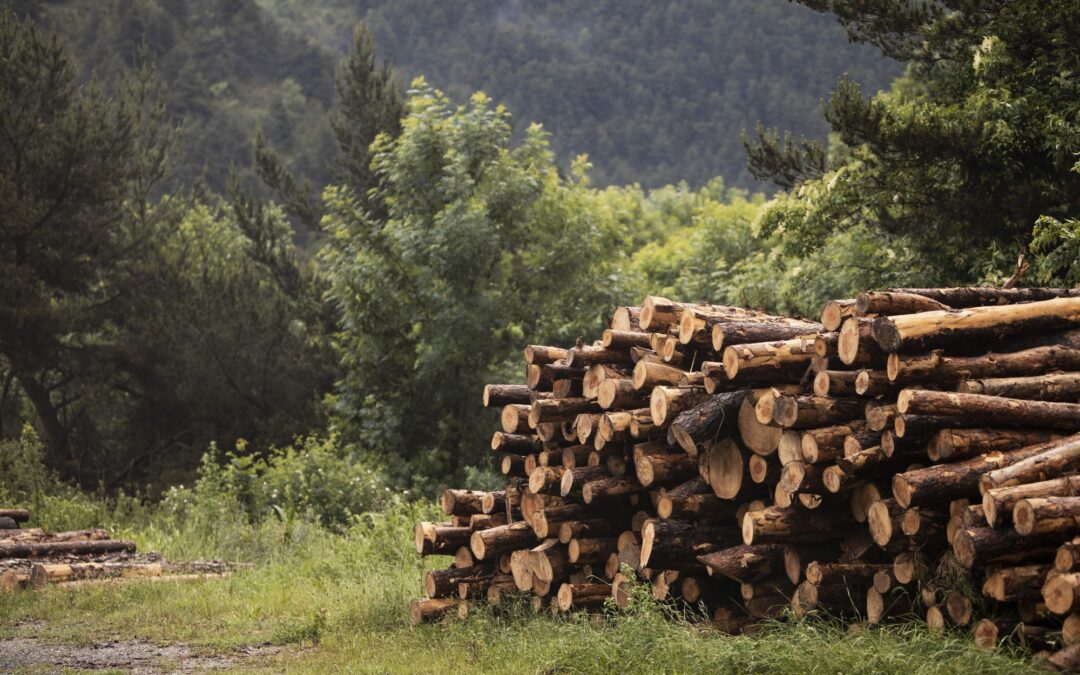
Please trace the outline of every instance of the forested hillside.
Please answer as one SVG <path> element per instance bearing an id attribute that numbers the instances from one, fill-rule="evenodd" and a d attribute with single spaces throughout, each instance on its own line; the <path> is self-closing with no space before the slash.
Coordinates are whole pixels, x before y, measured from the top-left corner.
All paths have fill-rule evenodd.
<path id="1" fill-rule="evenodd" d="M 353 17 L 362 19 L 373 32 L 378 53 L 391 59 L 403 84 L 418 74 L 460 101 L 477 89 L 508 105 L 521 120 L 543 123 L 564 166 L 577 153 L 588 153 L 594 165 L 593 181 L 602 184 L 640 183 L 649 188 L 683 180 L 698 186 L 718 175 L 734 186 L 763 187 L 748 174 L 740 138 L 742 130 L 752 131 L 758 122 L 822 139 L 827 129 L 820 115 L 820 101 L 844 72 L 871 89 L 885 88 L 901 69 L 871 48 L 850 44 L 834 20 L 783 0 L 608 0 L 602 2 L 495 0 L 330 0 L 320 11 L 299 0 L 257 0 L 290 25 L 332 45 L 347 45 Z"/>
<path id="2" fill-rule="evenodd" d="M 86 73 L 114 79 L 145 41 L 170 91 L 170 111 L 189 120 L 182 159 L 175 167 L 179 185 L 204 174 L 212 188 L 223 189 L 230 161 L 246 167 L 251 161 L 253 130 L 257 125 L 295 171 L 319 187 L 331 181 L 327 166 L 334 144 L 325 113 L 333 100 L 333 66 L 349 46 L 355 21 L 362 19 L 373 31 L 377 55 L 391 59 L 401 86 L 420 74 L 459 101 L 480 89 L 511 108 L 520 122 L 542 122 L 564 170 L 576 154 L 587 153 L 594 165 L 593 183 L 658 186 L 683 180 L 698 186 L 719 175 L 731 186 L 767 187 L 747 173 L 740 137 L 758 122 L 823 139 L 820 102 L 840 74 L 847 73 L 871 89 L 883 88 L 901 69 L 869 48 L 848 44 L 842 29 L 829 19 L 781 0 L 688 0 L 596 2 L 485 0 L 328 1 L 315 3 L 286 0 L 18 0 L 17 9 L 55 25 Z"/>

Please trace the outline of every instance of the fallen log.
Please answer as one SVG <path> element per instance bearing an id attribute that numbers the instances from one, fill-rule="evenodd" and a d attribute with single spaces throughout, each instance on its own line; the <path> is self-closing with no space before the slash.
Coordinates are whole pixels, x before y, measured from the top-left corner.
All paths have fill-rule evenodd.
<path id="1" fill-rule="evenodd" d="M 1068 437 L 1032 447 L 1043 448 L 1040 452 L 985 474 L 980 480 L 980 489 L 984 492 L 989 489 L 1043 481 L 1080 468 L 1080 433 Z"/>
<path id="2" fill-rule="evenodd" d="M 23 542 L 0 540 L 0 558 L 39 558 L 66 555 L 83 555 L 131 552 L 136 550 L 135 542 L 120 540 L 104 540 L 36 542 L 30 541 Z"/>
<path id="3" fill-rule="evenodd" d="M 1021 377 L 972 379 L 961 382 L 956 391 L 963 393 L 978 394 L 1020 399 L 1065 402 L 1080 402 L 1080 372 L 1070 372 Z"/>

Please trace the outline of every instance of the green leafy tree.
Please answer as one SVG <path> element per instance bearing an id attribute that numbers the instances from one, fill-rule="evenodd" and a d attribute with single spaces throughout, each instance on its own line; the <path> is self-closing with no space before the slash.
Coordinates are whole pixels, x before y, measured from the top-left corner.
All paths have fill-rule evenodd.
<path id="1" fill-rule="evenodd" d="M 786 247 L 798 254 L 817 249 L 838 229 L 869 226 L 911 246 L 939 272 L 937 282 L 960 282 L 983 276 L 997 279 L 1016 256 L 999 254 L 1024 248 L 1038 217 L 1065 218 L 1080 209 L 1080 176 L 1070 170 L 1080 149 L 1080 82 L 1073 75 L 1080 67 L 1075 44 L 1075 27 L 1080 24 L 1080 5 L 1070 1 L 987 3 L 970 0 L 934 2 L 807 0 L 801 4 L 836 15 L 853 40 L 873 44 L 889 56 L 907 63 L 907 73 L 890 91 L 867 99 L 854 81 L 842 79 L 825 105 L 825 116 L 843 146 L 829 158 L 815 143 L 796 144 L 774 132 L 760 132 L 756 142 L 748 144 L 751 171 L 760 178 L 771 178 L 792 189 L 767 215 L 765 231 L 783 233 Z"/>
<path id="2" fill-rule="evenodd" d="M 352 189 L 331 188 L 327 190 L 329 242 L 321 256 L 331 284 L 329 298 L 341 311 L 343 329 L 338 337 L 344 373 L 340 387 L 339 416 L 359 443 L 393 457 L 392 466 L 419 487 L 427 487 L 483 457 L 494 417 L 483 413 L 477 400 L 484 382 L 495 376 L 521 380 L 520 351 L 526 339 L 572 340 L 576 335 L 595 331 L 623 281 L 616 270 L 621 227 L 596 208 L 595 193 L 586 187 L 583 163 L 572 181 L 560 178 L 541 128 L 530 125 L 520 146 L 510 147 L 511 123 L 508 113 L 478 93 L 465 105 L 455 108 L 442 93 L 419 81 L 414 83 L 400 135 L 381 134 L 371 149 L 378 184 L 372 195 L 386 206 L 386 220 L 375 219 Z"/>
<path id="3" fill-rule="evenodd" d="M 176 137 L 164 121 L 164 105 L 149 68 L 120 82 L 116 94 L 110 97 L 95 82 L 79 87 L 75 81 L 75 65 L 54 37 L 44 37 L 30 20 L 21 21 L 8 10 L 0 10 L 0 212 L 0 336 L 0 349 L 10 373 L 33 408 L 53 463 L 70 456 L 72 431 L 89 423 L 74 411 L 79 392 L 58 393 L 68 382 L 96 369 L 97 357 L 107 349 L 94 336 L 112 321 L 126 291 L 110 283 L 146 251 L 154 226 L 147 203 L 148 195 L 162 179 Z"/>

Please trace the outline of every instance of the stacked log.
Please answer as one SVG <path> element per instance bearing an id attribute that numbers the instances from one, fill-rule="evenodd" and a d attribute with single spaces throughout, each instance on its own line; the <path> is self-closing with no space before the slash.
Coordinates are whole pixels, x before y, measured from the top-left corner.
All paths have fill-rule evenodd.
<path id="1" fill-rule="evenodd" d="M 484 391 L 484 405 L 501 408 L 502 427 L 491 443 L 510 485 L 489 495 L 449 489 L 442 500 L 446 522 L 417 524 L 416 549 L 421 555 L 464 555 L 446 578 L 467 578 L 457 593 L 443 583 L 413 617 L 431 618 L 510 586 L 560 610 L 600 608 L 605 588 L 617 607 L 630 601 L 632 580 L 651 583 L 654 598 L 706 606 L 724 630 L 742 630 L 764 617 L 822 612 L 877 622 L 921 612 L 933 626 L 975 627 L 980 645 L 1007 640 L 1045 644 L 1073 613 L 1080 634 L 1080 478 L 1080 368 L 1080 290 L 958 288 L 954 289 L 892 289 L 829 302 L 819 322 L 728 306 L 646 297 L 639 307 L 619 308 L 600 341 L 566 348 L 534 345 L 525 349 L 529 385 L 491 385 Z M 989 602 L 964 592 L 980 588 Z M 581 388 L 559 383 L 583 379 Z"/>

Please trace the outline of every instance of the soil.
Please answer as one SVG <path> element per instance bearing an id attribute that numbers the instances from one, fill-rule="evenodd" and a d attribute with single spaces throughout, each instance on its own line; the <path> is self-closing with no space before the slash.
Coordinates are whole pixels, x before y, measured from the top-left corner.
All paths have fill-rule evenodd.
<path id="1" fill-rule="evenodd" d="M 72 670 L 106 670 L 126 672 L 136 675 L 156 675 L 168 673 L 188 673 L 240 668 L 253 660 L 279 653 L 284 648 L 273 646 L 255 646 L 219 653 L 180 644 L 162 646 L 140 640 L 107 642 L 84 646 L 50 643 L 33 638 L 0 639 L 0 673 L 22 670 L 38 673 L 66 672 Z"/>

